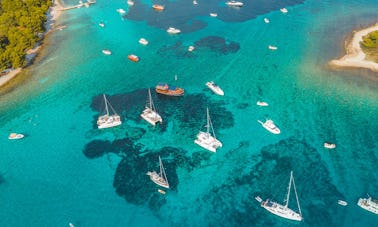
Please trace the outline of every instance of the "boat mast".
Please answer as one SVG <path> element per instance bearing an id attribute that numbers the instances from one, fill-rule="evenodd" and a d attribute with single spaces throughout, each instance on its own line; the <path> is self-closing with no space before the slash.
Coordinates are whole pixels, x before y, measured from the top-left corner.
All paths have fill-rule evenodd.
<path id="1" fill-rule="evenodd" d="M 286 201 L 285 207 L 289 207 L 288 206 L 290 195 L 291 184 L 292 178 L 293 174 L 292 176 L 292 170 L 291 173 L 289 183 L 287 196 Z"/>
<path id="2" fill-rule="evenodd" d="M 148 89 L 149 97 L 149 105 L 150 109 L 153 109 L 152 99 L 151 95 L 150 88 Z"/>
<path id="3" fill-rule="evenodd" d="M 299 200 L 297 195 L 295 183 L 294 178 L 292 175 L 293 184 L 296 198 L 299 212 L 301 217 L 302 217 L 301 208 L 300 207 Z"/>
<path id="4" fill-rule="evenodd" d="M 104 99 L 105 103 L 106 113 L 107 116 L 109 116 L 108 105 L 107 106 L 108 102 L 106 98 L 105 94 L 103 94 Z"/>
<path id="5" fill-rule="evenodd" d="M 160 171 L 159 175 L 164 179 L 167 184 L 168 185 L 169 185 L 166 175 L 162 162 L 160 156 L 159 157 Z"/>

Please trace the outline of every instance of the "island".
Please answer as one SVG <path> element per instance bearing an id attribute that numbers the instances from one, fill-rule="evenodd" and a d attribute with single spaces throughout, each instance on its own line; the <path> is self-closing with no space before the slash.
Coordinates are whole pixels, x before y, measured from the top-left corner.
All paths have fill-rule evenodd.
<path id="1" fill-rule="evenodd" d="M 363 68 L 369 69 L 375 72 L 378 72 L 378 23 L 362 30 L 355 32 L 351 41 L 347 44 L 346 49 L 347 54 L 340 59 L 332 60 L 328 63 L 332 66 L 340 67 Z"/>

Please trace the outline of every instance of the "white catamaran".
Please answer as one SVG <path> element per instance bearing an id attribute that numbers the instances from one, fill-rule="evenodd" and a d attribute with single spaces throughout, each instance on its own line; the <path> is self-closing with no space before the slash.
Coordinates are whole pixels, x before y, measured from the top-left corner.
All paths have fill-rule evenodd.
<path id="1" fill-rule="evenodd" d="M 292 170 L 291 172 L 290 179 L 288 188 L 288 192 L 286 197 L 286 201 L 285 205 L 282 205 L 269 199 L 266 200 L 261 203 L 261 206 L 270 212 L 278 216 L 288 219 L 298 221 L 302 221 L 303 218 L 302 215 L 298 198 L 295 185 L 293 174 Z M 296 212 L 289 208 L 288 206 L 290 195 L 291 183 L 293 183 L 294 189 L 295 194 L 299 213 Z"/>
<path id="2" fill-rule="evenodd" d="M 152 172 L 149 171 L 145 174 L 149 175 L 151 180 L 158 185 L 167 188 L 169 188 L 169 184 L 166 175 L 160 156 L 159 157 L 160 172 L 158 173 L 157 173 L 154 171 Z"/>
<path id="3" fill-rule="evenodd" d="M 155 126 L 157 122 L 163 123 L 162 122 L 162 118 L 157 112 L 153 103 L 153 101 L 151 95 L 150 89 L 148 89 L 148 99 L 147 104 L 144 111 L 142 112 L 141 117 L 149 123 Z"/>
<path id="4" fill-rule="evenodd" d="M 210 151 L 215 152 L 218 147 L 222 147 L 222 143 L 218 140 L 216 138 L 213 127 L 210 117 L 208 107 L 207 110 L 207 123 L 205 127 L 207 128 L 207 131 L 205 132 L 200 131 L 197 135 L 197 139 L 193 141 L 200 146 Z M 211 132 L 210 134 L 210 130 L 211 128 Z"/>
<path id="5" fill-rule="evenodd" d="M 106 114 L 98 117 L 97 124 L 99 129 L 108 128 L 120 125 L 122 124 L 122 122 L 119 115 L 117 114 L 106 98 L 105 94 L 103 95 L 105 106 L 105 108 Z M 113 112 L 113 113 L 111 116 L 109 113 L 109 106 Z"/>

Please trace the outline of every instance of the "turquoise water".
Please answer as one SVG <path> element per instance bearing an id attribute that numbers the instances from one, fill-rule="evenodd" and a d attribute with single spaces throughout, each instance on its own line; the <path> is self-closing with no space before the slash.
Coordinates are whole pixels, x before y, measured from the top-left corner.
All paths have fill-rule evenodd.
<path id="1" fill-rule="evenodd" d="M 227 7 L 220 1 L 199 1 L 196 7 L 189 1 L 158 2 L 166 6 L 165 12 L 153 12 L 148 1 L 135 1 L 135 5 L 129 9 L 125 1 L 100 1 L 93 6 L 65 12 L 57 23 L 67 25 L 66 29 L 55 32 L 47 38 L 48 47 L 44 49 L 33 66 L 27 69 L 18 86 L 1 93 L 0 114 L 0 226 L 68 226 L 69 221 L 78 226 L 285 226 L 292 225 L 315 226 L 376 226 L 378 216 L 361 209 L 356 204 L 359 197 L 365 197 L 367 193 L 378 199 L 377 147 L 378 143 L 378 75 L 365 70 L 333 70 L 326 64 L 329 60 L 340 57 L 344 51 L 344 40 L 350 36 L 351 31 L 376 23 L 378 6 L 373 0 L 353 1 L 245 1 L 246 6 L 238 10 Z M 290 170 L 293 170 L 304 219 L 302 223 L 293 223 L 277 217 L 262 209 L 254 197 L 272 198 L 282 203 L 285 196 Z M 163 124 L 153 128 L 139 118 L 147 97 L 147 88 L 153 88 L 160 80 L 185 88 L 186 96 L 174 99 L 153 95 L 156 107 L 163 118 Z M 202 130 L 206 120 L 206 107 L 209 107 L 216 134 L 224 145 L 215 154 L 202 149 L 193 143 L 198 130 Z M 124 121 L 121 127 L 102 130 L 96 129 L 95 122 L 102 107 L 101 96 L 104 92 Z M 162 157 L 171 186 L 165 195 L 161 195 L 145 173 L 149 170 L 158 170 L 158 154 Z M 281 135 L 274 135 L 265 130 L 256 120 L 270 118 L 281 128 Z M 203 85 L 211 79 L 218 83 L 226 93 L 224 97 L 216 96 Z M 23 140 L 9 141 L 6 136 L 14 131 L 26 134 Z M 182 34 L 171 36 L 165 31 L 170 25 L 182 29 Z M 337 149 L 327 150 L 322 147 L 325 141 L 337 143 Z M 137 64 L 127 60 L 127 54 L 137 54 L 141 60 Z M 336 205 L 339 198 L 350 203 L 346 208 Z M 150 42 L 144 47 L 137 42 L 142 36 Z M 259 99 L 269 103 L 268 107 L 255 106 Z M 115 11 L 120 7 L 128 13 L 123 17 Z M 278 9 L 286 5 L 289 11 L 285 16 Z M 107 56 L 102 54 L 102 49 L 110 49 L 113 55 Z M 196 49 L 191 54 L 187 50 L 188 45 L 195 45 Z M 268 50 L 268 44 L 279 47 L 276 51 Z M 218 18 L 208 16 L 210 12 L 218 12 Z M 269 25 L 263 22 L 264 17 L 271 19 Z M 294 200 L 290 200 L 290 207 L 296 208 Z M 97 26 L 102 20 L 105 24 L 104 28 Z M 64 1 L 67 6 L 77 1 Z"/>

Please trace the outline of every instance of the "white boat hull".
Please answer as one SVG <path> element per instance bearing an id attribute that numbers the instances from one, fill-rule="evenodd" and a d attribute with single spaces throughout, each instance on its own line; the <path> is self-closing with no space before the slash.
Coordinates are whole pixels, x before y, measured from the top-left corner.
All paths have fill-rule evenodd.
<path id="1" fill-rule="evenodd" d="M 200 146 L 206 149 L 215 153 L 217 148 L 222 147 L 222 143 L 218 140 L 210 135 L 209 133 L 203 132 L 199 132 L 197 135 L 197 139 L 193 142 Z"/>
<path id="2" fill-rule="evenodd" d="M 104 116 L 100 116 L 97 122 L 98 126 L 98 129 L 108 128 L 117 126 L 122 124 L 122 121 L 121 121 L 119 116 L 117 115 L 108 116 L 106 115 L 102 115 Z"/>
<path id="3" fill-rule="evenodd" d="M 360 198 L 358 201 L 357 205 L 364 209 L 373 213 L 378 214 L 378 202 L 376 199 L 375 201 L 377 202 L 372 201 L 372 199 L 371 198 L 365 199 L 367 198 Z"/>
<path id="4" fill-rule="evenodd" d="M 15 133 L 11 133 L 8 138 L 10 140 L 14 140 L 21 139 L 25 136 L 23 134 Z"/>
<path id="5" fill-rule="evenodd" d="M 302 218 L 300 214 L 297 213 L 289 208 L 277 203 L 272 201 L 266 200 L 261 203 L 261 206 L 270 212 L 278 216 L 291 220 L 298 221 L 302 221 L 303 218 Z"/>
<path id="6" fill-rule="evenodd" d="M 152 181 L 156 184 L 160 186 L 165 188 L 169 188 L 169 184 L 163 179 L 165 178 L 160 177 L 159 174 L 158 174 L 154 171 L 152 172 L 147 172 L 147 175 L 149 175 L 151 180 Z"/>
<path id="7" fill-rule="evenodd" d="M 274 134 L 280 134 L 280 129 L 274 125 L 274 122 L 270 120 L 267 120 L 264 124 L 262 121 L 258 120 L 258 121 L 265 129 Z"/>
<path id="8" fill-rule="evenodd" d="M 207 81 L 206 86 L 216 94 L 222 96 L 224 96 L 224 91 L 218 86 L 213 83 L 215 82 L 210 81 L 212 82 L 208 82 Z"/>
<path id="9" fill-rule="evenodd" d="M 162 123 L 162 119 L 160 115 L 158 113 L 147 107 L 146 108 L 141 115 L 142 118 L 152 125 L 155 126 L 157 122 L 158 122 Z"/>

